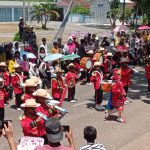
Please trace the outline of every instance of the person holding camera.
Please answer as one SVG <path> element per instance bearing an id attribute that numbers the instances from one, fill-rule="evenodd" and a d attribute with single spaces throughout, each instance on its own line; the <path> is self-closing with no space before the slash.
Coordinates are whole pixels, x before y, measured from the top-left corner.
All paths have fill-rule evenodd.
<path id="1" fill-rule="evenodd" d="M 85 127 L 83 132 L 84 136 L 84 138 L 87 142 L 87 145 L 80 148 L 80 150 L 106 150 L 103 144 L 101 144 L 97 143 L 96 145 L 95 140 L 97 137 L 97 131 L 95 127 L 91 126 L 86 126 L 88 127 Z"/>
<path id="2" fill-rule="evenodd" d="M 45 124 L 46 133 L 48 140 L 48 145 L 40 146 L 38 146 L 34 149 L 37 150 L 75 150 L 75 145 L 74 145 L 72 132 L 70 128 L 69 127 L 67 132 L 65 129 L 64 131 L 65 127 L 63 127 L 58 119 L 54 118 L 51 118 L 47 120 Z M 65 133 L 65 137 L 67 138 L 69 145 L 68 147 L 63 146 L 60 142 L 63 140 L 63 130 Z"/>

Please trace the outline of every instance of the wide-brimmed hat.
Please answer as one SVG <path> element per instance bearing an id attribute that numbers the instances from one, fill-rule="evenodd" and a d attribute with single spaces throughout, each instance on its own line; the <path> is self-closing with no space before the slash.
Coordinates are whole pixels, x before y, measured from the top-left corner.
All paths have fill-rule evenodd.
<path id="1" fill-rule="evenodd" d="M 89 50 L 87 53 L 88 54 L 92 54 L 90 55 L 94 54 L 94 51 L 93 50 Z"/>
<path id="2" fill-rule="evenodd" d="M 72 63 L 70 63 L 68 67 L 70 68 L 74 68 L 76 66 Z"/>
<path id="3" fill-rule="evenodd" d="M 0 78 L 0 82 L 4 82 L 5 80 L 2 78 Z"/>
<path id="4" fill-rule="evenodd" d="M 107 55 L 108 57 L 112 57 L 114 55 L 110 52 L 108 52 Z"/>
<path id="5" fill-rule="evenodd" d="M 64 73 L 64 70 L 63 70 L 59 68 L 55 69 L 54 72 L 55 74 L 60 73 Z"/>
<path id="6" fill-rule="evenodd" d="M 99 62 L 95 62 L 94 65 L 94 67 L 100 67 L 101 65 L 101 63 Z"/>
<path id="7" fill-rule="evenodd" d="M 23 85 L 23 86 L 28 87 L 36 87 L 37 85 L 34 80 L 30 79 L 26 80 L 24 84 Z"/>
<path id="8" fill-rule="evenodd" d="M 6 67 L 7 66 L 5 62 L 0 62 L 0 67 Z"/>
<path id="9" fill-rule="evenodd" d="M 98 49 L 101 51 L 105 51 L 105 48 L 102 47 Z"/>
<path id="10" fill-rule="evenodd" d="M 36 76 L 31 76 L 31 78 L 29 79 L 31 79 L 37 84 L 42 84 L 42 82 L 40 78 Z"/>
<path id="11" fill-rule="evenodd" d="M 19 20 L 23 20 L 23 17 L 19 17 Z"/>
<path id="12" fill-rule="evenodd" d="M 128 63 L 129 61 L 129 59 L 125 57 L 121 57 L 120 59 L 120 63 Z"/>
<path id="13" fill-rule="evenodd" d="M 14 64 L 14 69 L 21 68 L 21 66 L 17 63 Z"/>
<path id="14" fill-rule="evenodd" d="M 33 96 L 42 97 L 48 99 L 52 99 L 51 95 L 44 89 L 39 89 L 33 93 Z"/>
<path id="15" fill-rule="evenodd" d="M 24 102 L 26 103 L 21 104 L 21 108 L 22 106 L 23 108 L 26 107 L 35 108 L 40 106 L 42 104 L 36 103 L 36 100 L 34 99 L 28 99 Z"/>
<path id="16" fill-rule="evenodd" d="M 63 138 L 63 132 L 61 124 L 59 120 L 55 118 L 51 118 L 47 120 L 45 124 L 45 128 L 48 140 L 49 141 L 52 143 L 56 143 L 60 142 Z"/>

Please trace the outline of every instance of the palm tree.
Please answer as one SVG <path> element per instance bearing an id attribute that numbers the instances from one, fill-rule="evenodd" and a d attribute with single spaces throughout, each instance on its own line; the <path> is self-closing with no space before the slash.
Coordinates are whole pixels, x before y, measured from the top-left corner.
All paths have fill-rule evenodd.
<path id="1" fill-rule="evenodd" d="M 35 20 L 38 22 L 36 23 L 41 23 L 42 25 L 42 29 L 47 29 L 47 27 L 46 27 L 48 22 L 51 20 L 57 20 L 60 16 L 58 12 L 57 13 L 57 9 L 56 5 L 49 3 L 41 3 L 38 5 L 33 5 L 33 9 L 30 13 L 31 17 L 31 21 Z"/>

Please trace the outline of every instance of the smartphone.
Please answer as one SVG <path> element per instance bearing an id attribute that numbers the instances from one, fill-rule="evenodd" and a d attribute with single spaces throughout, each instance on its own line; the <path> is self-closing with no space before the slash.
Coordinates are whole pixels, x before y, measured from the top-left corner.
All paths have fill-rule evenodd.
<path id="1" fill-rule="evenodd" d="M 69 132 L 70 127 L 68 126 L 70 125 L 63 125 L 62 128 L 63 128 L 63 132 Z"/>
<path id="2" fill-rule="evenodd" d="M 4 121 L 0 121 L 0 129 L 3 129 L 4 127 L 4 123 L 8 128 L 8 122 L 12 122 L 12 120 L 2 120 Z"/>

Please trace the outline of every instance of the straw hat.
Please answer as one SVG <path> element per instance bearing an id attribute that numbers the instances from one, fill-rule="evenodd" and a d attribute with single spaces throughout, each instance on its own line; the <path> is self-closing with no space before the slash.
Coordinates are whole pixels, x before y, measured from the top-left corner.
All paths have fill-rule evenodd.
<path id="1" fill-rule="evenodd" d="M 6 67 L 7 66 L 5 62 L 0 62 L 0 67 Z"/>
<path id="2" fill-rule="evenodd" d="M 72 63 L 70 63 L 68 67 L 71 68 L 71 67 L 75 67 L 76 66 Z"/>
<path id="3" fill-rule="evenodd" d="M 37 85 L 34 80 L 30 79 L 26 80 L 24 84 L 23 85 L 23 86 L 28 87 L 36 87 Z"/>
<path id="4" fill-rule="evenodd" d="M 14 64 L 14 69 L 21 68 L 21 66 L 17 63 Z"/>
<path id="5" fill-rule="evenodd" d="M 55 69 L 54 72 L 55 74 L 60 73 L 64 73 L 64 70 L 63 70 L 59 68 Z"/>
<path id="6" fill-rule="evenodd" d="M 43 89 L 39 89 L 33 93 L 33 96 L 42 97 L 48 99 L 52 99 L 51 95 L 45 90 Z"/>
<path id="7" fill-rule="evenodd" d="M 105 51 L 105 48 L 102 47 L 98 50 L 102 51 Z"/>
<path id="8" fill-rule="evenodd" d="M 2 78 L 0 78 L 0 82 L 4 82 L 5 80 Z"/>
<path id="9" fill-rule="evenodd" d="M 129 59 L 125 57 L 121 57 L 120 62 L 121 63 L 128 63 L 129 61 Z"/>
<path id="10" fill-rule="evenodd" d="M 113 55 L 110 51 L 109 53 L 108 51 L 107 56 L 112 57 Z"/>
<path id="11" fill-rule="evenodd" d="M 24 102 L 26 103 L 21 104 L 21 108 L 22 106 L 23 108 L 26 107 L 30 108 L 28 107 L 32 108 L 36 108 L 40 106 L 42 104 L 36 103 L 35 99 L 28 99 Z"/>
<path id="12" fill-rule="evenodd" d="M 102 65 L 101 64 L 100 62 L 95 62 L 94 65 L 94 67 L 98 67 Z"/>
<path id="13" fill-rule="evenodd" d="M 33 76 L 29 79 L 31 79 L 37 84 L 42 84 L 42 82 L 40 78 L 35 76 Z"/>
<path id="14" fill-rule="evenodd" d="M 86 53 L 89 54 L 94 54 L 93 50 L 90 50 Z"/>

